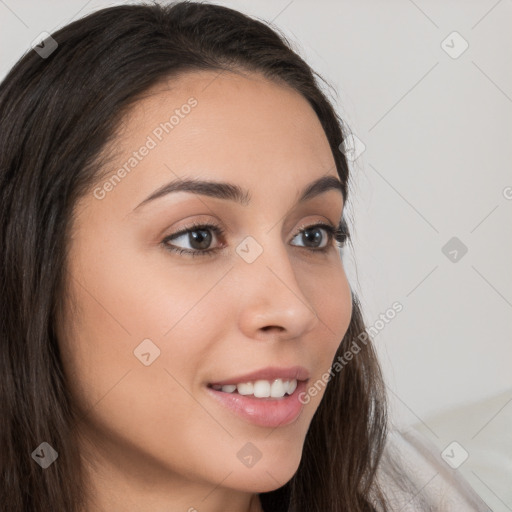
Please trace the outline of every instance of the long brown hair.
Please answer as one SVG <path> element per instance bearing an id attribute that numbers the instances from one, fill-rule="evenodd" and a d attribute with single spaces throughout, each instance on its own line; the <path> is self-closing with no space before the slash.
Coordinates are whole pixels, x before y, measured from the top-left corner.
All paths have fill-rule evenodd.
<path id="1" fill-rule="evenodd" d="M 79 198 L 91 189 L 105 160 L 101 159 L 126 111 L 152 86 L 188 70 L 252 71 L 297 90 L 315 110 L 329 142 L 347 202 L 349 171 L 345 155 L 338 149 L 347 134 L 342 121 L 318 84 L 321 77 L 310 68 L 278 31 L 233 9 L 211 4 L 182 1 L 167 5 L 123 5 L 101 9 L 51 34 L 58 47 L 46 58 L 31 49 L 14 66 L 0 85 L 0 231 L 1 255 L 0 408 L 0 504 L 7 512 L 40 512 L 55 511 L 78 512 L 85 502 L 80 457 L 75 440 L 76 414 L 67 384 L 58 348 L 55 321 L 65 293 L 65 268 L 73 208 Z M 282 488 L 260 495 L 263 503 L 281 504 L 288 512 L 371 511 L 376 506 L 388 510 L 375 478 L 387 434 L 386 399 L 381 371 L 370 340 L 360 344 L 360 353 L 329 380 L 324 396 L 307 433 L 300 465 L 295 475 Z M 358 298 L 352 293 L 353 312 L 350 324 L 335 357 L 342 356 L 365 329 Z M 31 459 L 31 454 L 44 440 L 58 451 L 58 462 L 43 470 Z"/>

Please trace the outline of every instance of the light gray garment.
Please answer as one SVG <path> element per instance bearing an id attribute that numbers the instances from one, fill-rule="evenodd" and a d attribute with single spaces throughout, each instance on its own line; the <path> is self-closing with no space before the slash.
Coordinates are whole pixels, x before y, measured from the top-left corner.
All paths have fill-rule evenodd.
<path id="1" fill-rule="evenodd" d="M 428 439 L 412 427 L 407 429 L 390 431 L 383 457 L 381 461 L 377 475 L 377 479 L 391 504 L 393 512 L 492 512 L 457 469 L 453 469 L 442 457 L 437 447 Z M 402 480 L 405 473 L 406 481 Z"/>

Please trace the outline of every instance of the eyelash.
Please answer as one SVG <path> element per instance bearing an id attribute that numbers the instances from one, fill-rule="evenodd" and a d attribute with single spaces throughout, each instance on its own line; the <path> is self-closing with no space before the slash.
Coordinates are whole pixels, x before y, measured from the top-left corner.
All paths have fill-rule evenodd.
<path id="1" fill-rule="evenodd" d="M 193 224 L 175 233 L 166 237 L 162 242 L 166 250 L 180 254 L 184 254 L 194 257 L 197 255 L 204 256 L 213 256 L 223 248 L 218 248 L 203 250 L 193 250 L 180 248 L 171 246 L 167 242 L 190 232 L 202 230 L 210 230 L 217 236 L 222 238 L 225 234 L 225 230 L 214 224 L 209 224 L 193 223 Z M 328 242 L 325 247 L 318 249 L 302 247 L 312 252 L 325 253 L 332 247 L 332 241 L 336 240 L 338 248 L 343 248 L 349 236 L 344 221 L 336 228 L 330 224 L 323 223 L 319 223 L 307 226 L 302 226 L 293 238 L 302 232 L 308 230 L 315 228 L 322 228 L 327 232 Z"/>

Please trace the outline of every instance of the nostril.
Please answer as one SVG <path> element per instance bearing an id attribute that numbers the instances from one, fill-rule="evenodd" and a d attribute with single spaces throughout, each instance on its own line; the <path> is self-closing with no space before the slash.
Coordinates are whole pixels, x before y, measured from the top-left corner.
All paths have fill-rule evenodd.
<path id="1" fill-rule="evenodd" d="M 285 330 L 282 327 L 278 326 L 266 326 L 261 329 L 266 332 L 267 331 L 272 329 L 276 329 L 280 331 Z"/>

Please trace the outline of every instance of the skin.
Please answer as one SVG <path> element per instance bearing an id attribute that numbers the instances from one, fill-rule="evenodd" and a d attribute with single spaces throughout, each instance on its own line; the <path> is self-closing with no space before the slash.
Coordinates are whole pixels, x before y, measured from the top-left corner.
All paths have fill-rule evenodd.
<path id="1" fill-rule="evenodd" d="M 352 311 L 350 289 L 335 240 L 326 253 L 315 252 L 300 233 L 302 228 L 321 222 L 338 225 L 344 207 L 341 193 L 333 189 L 299 206 L 297 197 L 306 185 L 323 175 L 338 177 L 329 144 L 318 119 L 308 102 L 295 91 L 254 74 L 200 72 L 191 72 L 149 91 L 130 111 L 116 140 L 117 155 L 108 168 L 113 174 L 169 115 L 194 95 L 199 104 L 100 201 L 92 191 L 76 204 L 67 270 L 69 290 L 64 316 L 59 323 L 59 341 L 73 396 L 82 416 L 78 429 L 90 489 L 87 511 L 184 512 L 261 511 L 258 493 L 276 489 L 291 478 L 298 467 L 307 430 L 323 395 L 324 388 L 307 404 L 295 422 L 276 428 L 259 427 L 232 413 L 210 397 L 204 385 L 268 366 L 306 366 L 314 383 L 329 369 L 336 351 L 348 327 Z M 194 177 L 235 183 L 251 192 L 251 202 L 246 207 L 231 201 L 185 192 L 172 193 L 133 209 L 155 190 L 176 178 Z M 193 221 L 219 224 L 227 233 L 220 238 L 213 231 L 210 247 L 226 247 L 214 256 L 191 256 L 169 252 L 161 242 L 167 236 L 189 226 Z M 263 248 L 263 253 L 250 265 L 234 251 L 248 234 Z M 161 354 L 147 367 L 133 353 L 143 339 L 151 339 Z M 247 468 L 236 455 L 249 440 L 263 455 L 254 466 Z M 197 249 L 187 234 L 169 242 L 182 248 Z M 328 233 L 321 230 L 322 245 L 328 242 Z"/>

